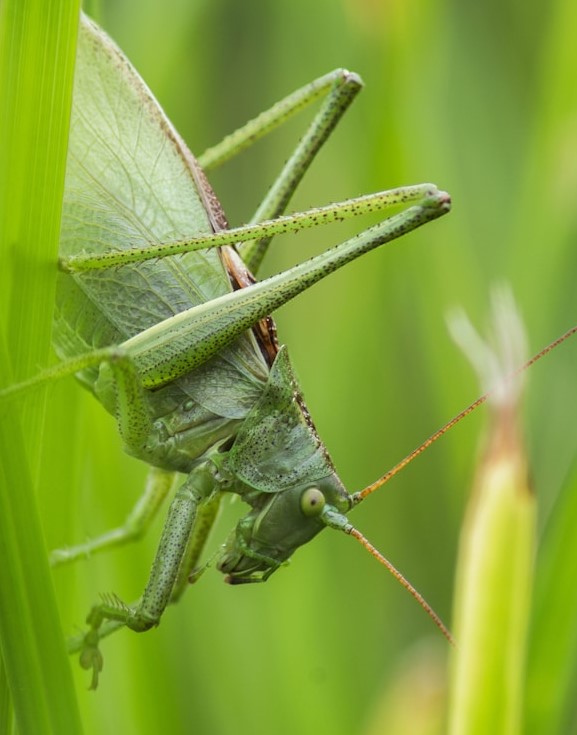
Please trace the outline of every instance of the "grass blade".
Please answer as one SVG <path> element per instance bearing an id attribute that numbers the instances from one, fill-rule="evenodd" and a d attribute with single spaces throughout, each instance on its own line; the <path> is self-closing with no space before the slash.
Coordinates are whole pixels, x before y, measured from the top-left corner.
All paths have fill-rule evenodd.
<path id="1" fill-rule="evenodd" d="M 511 375 L 511 367 L 523 359 L 524 336 L 512 304 L 503 299 L 498 313 L 495 307 L 495 324 L 499 349 L 494 351 L 484 343 L 462 321 L 455 335 L 463 346 L 467 347 L 483 381 L 497 386 L 489 398 L 492 425 L 486 452 L 479 468 L 461 539 L 455 602 L 455 632 L 457 643 L 453 658 L 449 731 L 451 735 L 518 735 L 521 731 L 525 654 L 525 640 L 529 617 L 535 523 L 535 498 L 529 486 L 526 457 L 518 426 L 517 415 L 520 377 L 507 381 L 503 376 Z"/>
<path id="2" fill-rule="evenodd" d="M 5 385 L 16 375 L 30 374 L 47 359 L 50 341 L 54 283 L 45 264 L 55 261 L 58 244 L 79 4 L 62 0 L 7 0 L 0 5 L 0 254 L 0 291 L 2 322 L 0 333 L 0 384 Z M 3 562 L 3 576 L 0 588 L 0 637 L 5 670 L 20 735 L 54 733 L 61 735 L 81 733 L 81 727 L 35 500 L 34 486 L 44 407 L 44 401 L 35 396 L 20 413 L 20 406 L 0 407 L 0 557 Z"/>
<path id="3" fill-rule="evenodd" d="M 575 532 L 577 521 L 577 467 L 573 466 L 561 496 L 558 500 L 544 536 L 536 572 L 536 592 L 529 651 L 526 708 L 527 735 L 559 735 L 574 731 L 569 724 L 575 721 L 576 713 L 574 692 L 575 688 L 577 649 L 577 589 L 574 582 L 577 547 Z"/>

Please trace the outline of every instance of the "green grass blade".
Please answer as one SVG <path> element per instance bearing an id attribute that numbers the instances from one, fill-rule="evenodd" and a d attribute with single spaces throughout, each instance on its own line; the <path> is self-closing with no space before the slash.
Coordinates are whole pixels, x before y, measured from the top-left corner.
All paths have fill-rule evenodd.
<path id="1" fill-rule="evenodd" d="M 574 691 L 577 668 L 577 625 L 577 588 L 575 584 L 575 559 L 577 555 L 577 539 L 575 532 L 577 521 L 577 466 L 574 466 L 565 485 L 564 491 L 557 502 L 543 539 L 536 574 L 535 606 L 530 640 L 526 705 L 527 735 L 561 735 L 572 731 L 569 724 L 575 721 L 576 711 Z"/>
<path id="2" fill-rule="evenodd" d="M 487 478 L 483 499 L 478 499 L 475 519 L 465 529 L 463 560 L 458 579 L 456 635 L 457 641 L 453 682 L 454 696 L 451 711 L 451 735 L 483 735 L 487 733 L 515 735 L 521 732 L 521 711 L 525 642 L 528 615 L 535 512 L 534 499 L 515 475 L 516 467 L 508 468 L 501 465 L 494 468 L 493 476 Z"/>
<path id="3" fill-rule="evenodd" d="M 0 732 L 5 733 L 9 733 L 12 720 L 12 709 L 10 693 L 5 669 L 2 658 L 0 656 Z"/>
<path id="4" fill-rule="evenodd" d="M 0 293 L 2 322 L 0 332 L 0 384 L 6 385 L 14 374 L 29 374 L 47 360 L 50 341 L 54 283 L 46 263 L 55 262 L 58 244 L 79 4 L 65 0 L 7 0 L 0 5 L 0 235 Z M 3 566 L 0 593 L 0 641 L 7 680 L 20 735 L 54 733 L 60 735 L 81 733 L 81 725 L 52 585 L 34 491 L 44 405 L 37 395 L 26 404 L 26 412 L 18 416 L 21 406 L 0 407 L 0 556 Z"/>
<path id="5" fill-rule="evenodd" d="M 463 346 L 467 347 L 481 377 L 483 386 L 494 385 L 489 401 L 492 422 L 487 447 L 478 470 L 474 489 L 461 535 L 455 601 L 455 634 L 457 645 L 453 653 L 449 725 L 449 735 L 517 735 L 521 733 L 526 641 L 531 595 L 536 509 L 534 494 L 528 483 L 527 462 L 517 420 L 519 385 L 501 377 L 511 374 L 511 365 L 522 363 L 524 336 L 511 301 L 506 301 L 503 293 L 499 307 L 495 298 L 495 340 L 501 351 L 493 351 L 461 320 L 455 335 Z"/>

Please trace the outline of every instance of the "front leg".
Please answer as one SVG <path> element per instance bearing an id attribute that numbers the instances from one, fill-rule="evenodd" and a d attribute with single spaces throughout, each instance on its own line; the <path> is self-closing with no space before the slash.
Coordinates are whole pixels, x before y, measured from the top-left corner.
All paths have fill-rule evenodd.
<path id="1" fill-rule="evenodd" d="M 91 688 L 96 688 L 99 674 L 102 668 L 102 656 L 99 649 L 99 640 L 113 629 L 125 626 L 137 632 L 143 632 L 159 624 L 162 614 L 170 601 L 194 526 L 198 505 L 212 494 L 216 484 L 214 464 L 207 462 L 191 473 L 177 492 L 171 504 L 146 588 L 140 601 L 135 606 L 129 606 L 114 598 L 110 598 L 92 608 L 87 618 L 89 629 L 83 638 L 80 661 L 83 668 L 92 669 L 93 674 Z M 117 625 L 109 625 L 106 621 L 113 621 Z"/>

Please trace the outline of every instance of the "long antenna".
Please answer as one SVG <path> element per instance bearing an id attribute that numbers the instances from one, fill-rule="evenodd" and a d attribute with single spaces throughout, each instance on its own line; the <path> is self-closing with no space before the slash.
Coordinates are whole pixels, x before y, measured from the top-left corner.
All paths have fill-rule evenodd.
<path id="1" fill-rule="evenodd" d="M 420 445 L 380 478 L 362 490 L 352 494 L 352 502 L 355 506 L 390 480 L 443 435 L 487 400 L 492 395 L 493 389 L 482 395 L 462 411 L 450 420 L 428 438 Z M 536 354 L 509 376 L 510 380 L 527 369 L 577 332 L 577 325 L 575 325 Z"/>
<path id="2" fill-rule="evenodd" d="M 372 555 L 382 564 L 384 565 L 393 576 L 413 597 L 430 617 L 446 638 L 452 645 L 456 644 L 450 632 L 437 614 L 416 589 L 387 558 L 382 555 L 358 530 L 349 524 L 344 530 L 358 541 Z"/>
<path id="3" fill-rule="evenodd" d="M 406 589 L 425 611 L 437 626 L 450 643 L 454 645 L 454 640 L 450 632 L 432 608 L 423 597 L 403 575 L 395 568 L 393 564 L 380 553 L 363 535 L 363 534 L 351 525 L 347 517 L 328 504 L 323 507 L 321 514 L 321 519 L 327 526 L 350 535 L 354 538 L 391 573 L 396 580 Z"/>

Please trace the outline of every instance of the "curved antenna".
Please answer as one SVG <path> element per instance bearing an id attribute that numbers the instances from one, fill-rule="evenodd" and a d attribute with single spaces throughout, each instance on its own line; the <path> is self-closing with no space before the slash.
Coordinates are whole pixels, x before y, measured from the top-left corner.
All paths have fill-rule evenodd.
<path id="1" fill-rule="evenodd" d="M 329 505 L 325 505 L 322 510 L 320 518 L 328 527 L 342 531 L 356 539 L 372 556 L 376 558 L 413 597 L 429 616 L 451 644 L 455 644 L 453 637 L 438 615 L 424 598 L 390 561 L 383 556 L 363 535 L 363 534 L 351 525 L 347 517 Z"/>
<path id="2" fill-rule="evenodd" d="M 443 435 L 487 400 L 493 394 L 494 389 L 482 395 L 462 411 L 451 419 L 385 474 L 362 490 L 355 493 L 350 497 L 353 506 L 359 503 L 390 480 Z M 532 357 L 509 376 L 510 380 L 527 369 L 577 332 L 576 324 Z"/>
<path id="3" fill-rule="evenodd" d="M 420 593 L 416 589 L 387 558 L 382 555 L 356 528 L 350 526 L 350 530 L 344 531 L 353 537 L 392 574 L 395 579 L 409 592 L 433 621 L 448 641 L 455 646 L 455 640 L 450 632 L 438 615 Z"/>

